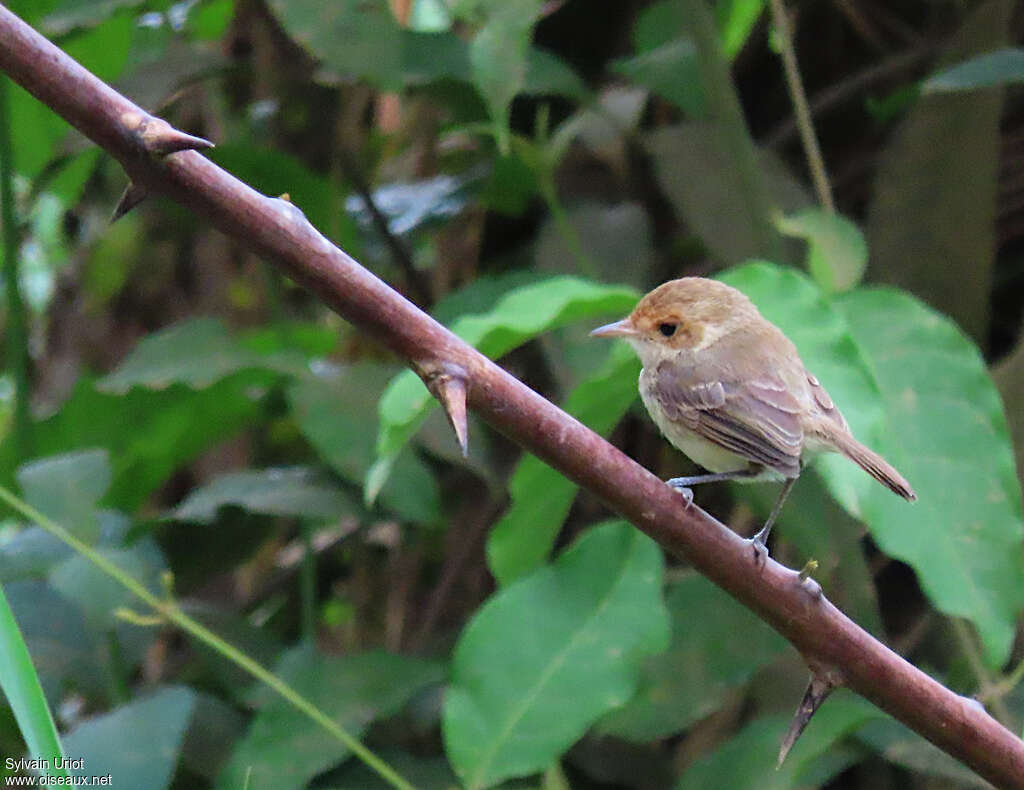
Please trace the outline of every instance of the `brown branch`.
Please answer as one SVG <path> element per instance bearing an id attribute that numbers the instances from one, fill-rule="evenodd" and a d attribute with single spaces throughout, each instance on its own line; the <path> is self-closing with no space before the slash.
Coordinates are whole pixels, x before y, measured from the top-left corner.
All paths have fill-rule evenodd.
<path id="1" fill-rule="evenodd" d="M 88 72 L 4 8 L 0 7 L 0 68 L 119 160 L 135 184 L 180 202 L 230 236 L 268 258 L 347 319 L 402 356 L 423 377 L 456 369 L 464 380 L 466 403 L 497 429 L 593 493 L 674 554 L 684 556 L 703 573 L 768 622 L 801 652 L 816 673 L 832 672 L 849 686 L 1002 788 L 1024 788 L 1024 743 L 987 714 L 978 703 L 949 691 L 859 628 L 823 596 L 810 594 L 797 573 L 770 560 L 756 567 L 749 548 L 736 534 L 695 506 L 685 507 L 683 499 L 650 472 L 488 360 L 367 271 L 313 228 L 299 209 L 285 201 L 260 195 L 192 150 L 163 157 L 151 153 L 143 133 L 155 120 Z"/>

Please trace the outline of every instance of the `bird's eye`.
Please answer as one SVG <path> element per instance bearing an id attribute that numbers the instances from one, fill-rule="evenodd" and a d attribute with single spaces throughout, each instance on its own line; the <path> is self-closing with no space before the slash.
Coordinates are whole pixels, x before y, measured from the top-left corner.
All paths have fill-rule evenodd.
<path id="1" fill-rule="evenodd" d="M 666 337 L 671 337 L 675 332 L 677 328 L 677 324 L 673 323 L 661 323 L 658 327 L 659 332 Z"/>

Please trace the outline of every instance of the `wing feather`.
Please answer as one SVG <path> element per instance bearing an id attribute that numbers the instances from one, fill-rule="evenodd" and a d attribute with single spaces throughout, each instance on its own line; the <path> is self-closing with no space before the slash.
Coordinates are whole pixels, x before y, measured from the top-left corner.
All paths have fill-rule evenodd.
<path id="1" fill-rule="evenodd" d="M 674 362 L 660 364 L 652 381 L 653 394 L 668 417 L 676 419 L 701 436 L 753 462 L 774 469 L 788 477 L 796 477 L 799 473 L 804 434 L 800 418 L 801 404 L 781 379 L 769 373 L 749 381 L 706 380 L 696 368 Z"/>

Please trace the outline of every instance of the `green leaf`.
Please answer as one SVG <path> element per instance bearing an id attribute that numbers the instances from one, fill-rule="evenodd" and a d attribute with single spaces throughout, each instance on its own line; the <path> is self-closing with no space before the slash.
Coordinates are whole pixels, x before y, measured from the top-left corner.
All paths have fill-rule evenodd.
<path id="1" fill-rule="evenodd" d="M 690 766 L 676 786 L 676 790 L 693 790 L 709 788 L 729 788 L 733 790 L 779 790 L 809 786 L 808 776 L 814 774 L 813 786 L 822 786 L 857 759 L 858 753 L 843 752 L 837 741 L 872 720 L 885 715 L 864 700 L 839 692 L 828 700 L 812 719 L 782 766 L 776 768 L 780 740 L 787 730 L 790 717 L 783 715 L 767 716 L 754 720 L 732 738 Z"/>
<path id="2" fill-rule="evenodd" d="M 185 732 L 195 704 L 196 693 L 186 687 L 168 687 L 160 690 L 148 697 L 130 702 L 106 714 L 86 720 L 65 737 L 65 746 L 68 756 L 83 759 L 83 767 L 72 772 L 79 776 L 112 775 L 115 786 L 161 790 L 169 786 L 177 764 Z"/>
<path id="3" fill-rule="evenodd" d="M 119 583 L 82 556 L 76 554 L 55 565 L 49 575 L 50 586 L 69 600 L 76 602 L 93 628 L 101 633 L 120 625 L 131 627 L 121 623 L 114 613 L 120 607 L 134 608 L 138 605 L 137 599 Z M 166 563 L 159 548 L 151 538 L 126 548 L 98 548 L 101 555 L 158 596 L 163 594 L 160 581 L 161 575 L 166 569 Z"/>
<path id="4" fill-rule="evenodd" d="M 817 208 L 811 207 L 781 218 L 776 225 L 783 234 L 805 239 L 808 245 L 807 266 L 815 282 L 826 293 L 842 292 L 856 286 L 862 279 L 868 260 L 868 250 L 864 238 L 856 224 L 843 216 Z"/>
<path id="5" fill-rule="evenodd" d="M 323 370 L 315 377 L 307 377 L 296 382 L 286 391 L 291 411 L 303 435 L 325 462 L 344 478 L 361 486 L 374 458 L 376 413 L 378 394 L 394 374 L 395 367 L 369 363 L 358 363 L 335 371 Z M 431 472 L 411 449 L 399 453 L 378 497 L 383 506 L 410 521 L 422 524 L 435 524 L 441 521 L 440 491 Z"/>
<path id="6" fill-rule="evenodd" d="M 41 773 L 48 776 L 67 776 L 66 771 L 52 767 L 56 758 L 63 756 L 60 740 L 37 674 L 27 647 L 4 592 L 0 588 L 0 689 L 12 710 L 28 749 L 30 758 L 47 761 L 45 765 L 51 766 Z"/>
<path id="7" fill-rule="evenodd" d="M 235 375 L 199 392 L 178 385 L 161 392 L 136 389 L 123 396 L 106 395 L 96 391 L 93 380 L 83 376 L 58 413 L 33 425 L 33 436 L 38 454 L 57 454 L 84 447 L 105 447 L 112 462 L 113 481 L 105 502 L 129 511 L 135 508 L 181 464 L 195 457 L 199 452 L 233 434 L 254 420 L 260 409 L 252 393 L 256 385 L 266 385 L 266 374 L 253 371 Z M 8 438 L 0 447 L 0 478 L 9 481 L 20 458 Z"/>
<path id="8" fill-rule="evenodd" d="M 668 650 L 647 659 L 637 694 L 623 707 L 608 713 L 597 726 L 600 731 L 641 743 L 659 740 L 682 730 L 721 707 L 733 689 L 746 683 L 756 671 L 776 658 L 787 649 L 787 643 L 762 621 L 702 576 L 692 573 L 670 586 L 666 596 L 666 604 L 672 619 L 672 637 Z M 698 613 L 715 613 L 711 616 L 702 616 Z"/>
<path id="9" fill-rule="evenodd" d="M 669 623 L 660 594 L 663 565 L 662 553 L 650 539 L 623 522 L 610 522 L 590 530 L 552 565 L 543 568 L 494 595 L 477 613 L 462 634 L 455 649 L 451 683 L 443 706 L 443 731 L 447 754 L 464 784 L 472 790 L 544 770 L 602 714 L 624 703 L 634 694 L 643 658 L 666 647 Z"/>
<path id="10" fill-rule="evenodd" d="M 15 581 L 4 585 L 7 598 L 28 648 L 45 694 L 51 706 L 58 706 L 70 688 L 87 695 L 93 694 L 101 697 L 108 691 L 104 682 L 108 668 L 103 665 L 101 647 L 95 634 L 86 624 L 84 613 L 76 603 L 59 594 L 46 581 Z"/>
<path id="11" fill-rule="evenodd" d="M 347 494 L 325 476 L 308 467 L 296 466 L 236 472 L 220 475 L 210 483 L 191 492 L 181 504 L 171 512 L 177 520 L 211 523 L 216 519 L 218 508 L 227 505 L 235 505 L 251 512 L 279 516 L 329 520 L 355 511 L 356 507 Z"/>
<path id="12" fill-rule="evenodd" d="M 856 342 L 843 315 L 830 304 L 808 278 L 796 271 L 760 261 L 725 272 L 720 279 L 744 292 L 755 304 L 766 318 L 777 326 L 794 342 L 807 369 L 819 379 L 847 420 L 854 435 L 863 443 L 880 450 L 885 433 L 891 429 L 886 417 L 883 397 L 862 349 Z M 864 502 L 880 486 L 851 462 L 837 455 L 823 455 L 815 463 L 821 471 L 831 493 L 853 515 L 862 516 Z"/>
<path id="13" fill-rule="evenodd" d="M 595 283 L 573 276 L 557 276 L 510 291 L 487 314 L 462 316 L 450 327 L 454 333 L 489 357 L 498 358 L 540 334 L 584 318 L 628 311 L 635 305 L 638 295 L 633 289 Z M 377 442 L 377 455 L 385 457 L 393 456 L 410 438 L 436 403 L 418 376 L 408 370 L 396 376 L 380 399 L 379 411 L 380 427 Z"/>
<path id="14" fill-rule="evenodd" d="M 716 4 L 716 18 L 726 56 L 731 60 L 740 52 L 748 39 L 763 11 L 765 4 L 764 0 L 718 0 Z"/>
<path id="15" fill-rule="evenodd" d="M 647 88 L 678 107 L 691 117 L 701 117 L 704 112 L 704 99 L 695 47 L 691 39 L 682 37 L 671 40 L 656 47 L 633 56 L 615 59 L 610 65 L 612 70 L 639 86 Z"/>
<path id="16" fill-rule="evenodd" d="M 528 72 L 528 54 L 531 35 L 542 5 L 540 0 L 507 0 L 502 3 L 489 5 L 487 19 L 470 44 L 469 57 L 474 84 L 486 102 L 502 151 L 508 151 L 509 113 L 512 100 L 525 86 Z"/>
<path id="17" fill-rule="evenodd" d="M 529 47 L 526 56 L 526 73 L 522 89 L 524 93 L 531 95 L 545 95 L 562 96 L 584 102 L 591 94 L 583 80 L 571 66 L 555 54 L 536 47 Z"/>
<path id="18" fill-rule="evenodd" d="M 137 386 L 160 390 L 175 384 L 183 384 L 194 389 L 203 389 L 236 372 L 252 368 L 263 368 L 289 374 L 301 373 L 307 368 L 301 355 L 285 353 L 263 356 L 244 348 L 230 336 L 219 319 L 202 317 L 187 320 L 144 337 L 113 372 L 97 382 L 97 388 L 104 392 L 122 394 Z"/>
<path id="19" fill-rule="evenodd" d="M 24 465 L 17 471 L 17 479 L 27 502 L 83 540 L 93 544 L 99 537 L 99 526 L 95 512 L 97 504 L 110 487 L 111 473 L 108 452 L 99 448 L 41 459 Z"/>
<path id="20" fill-rule="evenodd" d="M 397 713 L 420 690 L 441 680 L 443 670 L 437 663 L 378 651 L 341 657 L 327 656 L 306 647 L 298 647 L 285 654 L 275 672 L 352 735 L 359 736 L 373 720 Z M 349 751 L 332 736 L 289 704 L 262 688 L 257 691 L 261 707 L 249 729 L 220 775 L 218 787 L 228 790 L 245 787 L 249 790 L 295 790 L 305 787 L 312 778 L 345 759 Z"/>
<path id="21" fill-rule="evenodd" d="M 1016 618 L 1024 604 L 1024 564 L 1019 549 L 1023 535 L 1021 497 L 1009 434 L 1000 399 L 979 352 L 951 321 L 904 293 L 887 289 L 855 290 L 835 302 L 870 363 L 883 394 L 888 420 L 885 455 L 913 483 L 920 501 L 909 507 L 878 485 L 871 488 L 860 507 L 880 547 L 891 556 L 904 560 L 915 569 L 923 589 L 940 611 L 971 620 L 978 629 L 989 666 L 1000 667 L 1008 657 L 1014 637 Z"/>
<path id="22" fill-rule="evenodd" d="M 363 78 L 384 90 L 397 90 L 401 88 L 402 42 L 401 30 L 386 0 L 337 0 L 326 6 L 318 0 L 270 0 L 269 5 L 288 34 L 322 62 L 326 68 L 343 78 Z"/>
<path id="23" fill-rule="evenodd" d="M 577 494 L 578 486 L 534 456 L 527 454 L 521 459 L 509 483 L 511 505 L 491 532 L 487 545 L 487 565 L 500 585 L 504 586 L 539 567 L 546 559 Z M 573 391 L 564 405 L 566 411 L 603 436 L 607 436 L 638 395 L 636 383 L 640 366 L 634 352 L 622 343 L 615 346 L 602 368 Z"/>
<path id="24" fill-rule="evenodd" d="M 947 92 L 966 91 L 1009 84 L 1024 82 L 1024 48 L 1004 48 L 976 56 L 953 66 L 941 70 L 924 81 L 921 88 L 925 94 Z"/>
<path id="25" fill-rule="evenodd" d="M 727 131 L 721 123 L 713 121 L 691 121 L 679 125 L 662 127 L 642 136 L 643 145 L 652 159 L 653 171 L 662 192 L 715 259 L 728 264 L 735 264 L 765 254 L 761 207 L 754 204 L 743 174 L 738 167 L 726 141 Z M 781 162 L 767 152 L 758 152 L 759 169 L 773 209 L 787 213 L 808 205 L 810 199 Z"/>

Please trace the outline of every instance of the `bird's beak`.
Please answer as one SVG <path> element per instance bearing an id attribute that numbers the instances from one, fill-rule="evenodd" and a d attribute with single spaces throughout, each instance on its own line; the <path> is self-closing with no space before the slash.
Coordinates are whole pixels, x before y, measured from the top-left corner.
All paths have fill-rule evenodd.
<path id="1" fill-rule="evenodd" d="M 589 334 L 593 337 L 635 337 L 638 333 L 628 316 L 627 318 L 605 325 L 593 330 Z"/>

